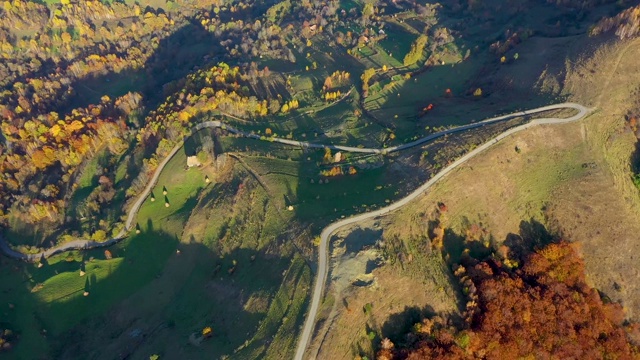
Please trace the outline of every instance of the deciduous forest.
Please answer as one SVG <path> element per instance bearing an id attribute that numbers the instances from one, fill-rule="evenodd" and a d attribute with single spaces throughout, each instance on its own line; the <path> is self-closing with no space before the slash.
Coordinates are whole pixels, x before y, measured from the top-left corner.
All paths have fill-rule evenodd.
<path id="1" fill-rule="evenodd" d="M 396 345 L 389 338 L 382 341 L 377 359 L 402 359 L 545 358 L 571 358 L 594 359 L 610 358 L 629 359 L 640 357 L 640 349 L 634 344 L 640 337 L 640 326 L 624 322 L 624 313 L 620 305 L 609 302 L 608 298 L 586 284 L 584 266 L 573 245 L 565 242 L 551 244 L 525 257 L 522 266 L 515 271 L 503 262 L 511 256 L 509 248 L 503 247 L 500 252 L 482 261 L 466 256 L 455 272 L 467 301 L 463 324 L 456 324 L 450 319 L 434 316 L 416 324 L 404 343 Z"/>

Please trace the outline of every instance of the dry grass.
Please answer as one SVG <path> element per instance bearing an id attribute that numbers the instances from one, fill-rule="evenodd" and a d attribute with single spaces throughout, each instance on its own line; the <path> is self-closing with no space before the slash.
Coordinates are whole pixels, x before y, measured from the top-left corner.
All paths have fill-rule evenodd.
<path id="1" fill-rule="evenodd" d="M 449 206 L 449 226 L 460 232 L 465 218 L 473 222 L 482 222 L 500 242 L 510 233 L 517 233 L 520 221 L 534 218 L 564 237 L 581 244 L 589 278 L 594 286 L 615 300 L 623 303 L 630 318 L 638 319 L 640 312 L 640 288 L 635 280 L 640 271 L 636 255 L 640 243 L 637 239 L 640 228 L 637 219 L 640 212 L 640 199 L 631 179 L 630 159 L 635 148 L 635 136 L 625 127 L 624 115 L 635 102 L 629 95 L 640 83 L 640 41 L 605 46 L 597 51 L 592 58 L 570 66 L 565 82 L 564 92 L 570 100 L 598 107 L 598 111 L 580 123 L 535 128 L 508 139 L 462 167 L 413 204 L 393 215 L 388 233 L 403 237 L 414 236 L 421 231 L 420 217 L 415 215 L 433 207 L 436 202 L 443 201 Z M 516 145 L 521 153 L 515 152 Z"/>
<path id="2" fill-rule="evenodd" d="M 318 359 L 337 359 L 351 360 L 357 355 L 367 355 L 371 358 L 372 352 L 372 345 L 376 346 L 382 337 L 386 335 L 384 330 L 391 326 L 388 322 L 390 316 L 397 315 L 401 318 L 410 317 L 406 314 L 409 308 L 421 313 L 426 307 L 431 307 L 438 312 L 449 313 L 454 311 L 449 302 L 438 299 L 447 296 L 432 283 L 425 283 L 417 279 L 404 276 L 395 268 L 388 266 L 384 266 L 373 271 L 376 281 L 376 287 L 351 287 L 335 301 L 330 323 L 326 325 L 328 330 L 320 343 L 314 343 L 309 353 L 316 354 Z M 370 314 L 366 314 L 363 309 L 367 303 L 373 304 Z M 376 335 L 373 342 L 366 334 L 372 330 Z M 321 346 L 318 352 L 318 345 Z"/>
<path id="3" fill-rule="evenodd" d="M 588 152 L 581 142 L 579 123 L 558 127 L 547 126 L 532 129 L 500 143 L 483 155 L 476 158 L 460 168 L 418 200 L 395 214 L 388 232 L 402 238 L 420 235 L 424 230 L 421 217 L 413 215 L 430 211 L 437 202 L 443 201 L 449 208 L 449 227 L 459 232 L 465 230 L 460 228 L 465 217 L 473 222 L 482 221 L 485 226 L 489 227 L 497 239 L 504 239 L 508 233 L 517 232 L 521 221 L 533 218 L 539 221 L 544 221 L 543 209 L 549 200 L 551 191 L 561 183 L 580 177 L 585 171 L 582 167 L 583 163 L 589 160 Z"/>
<path id="4" fill-rule="evenodd" d="M 592 284 L 609 296 L 612 300 L 621 302 L 630 318 L 638 319 L 640 314 L 640 285 L 637 280 L 640 273 L 637 256 L 640 252 L 640 243 L 637 236 L 640 232 L 640 225 L 637 218 L 615 189 L 613 178 L 606 168 L 598 167 L 579 180 L 561 186 L 554 193 L 554 200 L 548 211 L 549 218 L 553 220 L 552 226 L 561 234 L 567 238 L 579 242 L 585 259 L 588 277 Z"/>
<path id="5" fill-rule="evenodd" d="M 360 227 L 348 228 L 340 232 L 335 240 L 332 252 L 331 283 L 321 307 L 316 335 L 306 355 L 311 358 L 326 359 L 352 359 L 357 355 L 373 358 L 374 348 L 382 338 L 405 332 L 417 319 L 428 313 L 457 313 L 456 302 L 456 293 L 444 272 L 444 262 L 439 254 L 431 254 L 425 257 L 426 261 L 422 262 L 417 259 L 403 264 L 387 262 L 376 268 L 372 268 L 371 263 L 379 263 L 384 256 L 373 243 L 387 236 L 383 230 L 388 225 L 369 222 Z M 364 311 L 366 304 L 371 304 L 370 311 Z M 375 334 L 373 340 L 368 337 L 369 333 Z"/>

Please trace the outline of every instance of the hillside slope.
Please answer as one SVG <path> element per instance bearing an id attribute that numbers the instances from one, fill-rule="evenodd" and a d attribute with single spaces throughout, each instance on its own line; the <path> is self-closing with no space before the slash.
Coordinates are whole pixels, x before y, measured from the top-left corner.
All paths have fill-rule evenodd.
<path id="1" fill-rule="evenodd" d="M 396 213 L 345 231 L 338 237 L 346 242 L 362 233 L 374 233 L 368 242 L 385 260 L 382 267 L 368 271 L 375 285 L 364 291 L 353 287 L 337 293 L 332 290 L 326 300 L 327 304 L 341 298 L 346 305 L 363 298 L 371 302 L 374 315 L 350 312 L 350 307 L 331 314 L 330 323 L 335 325 L 321 327 L 314 348 L 320 358 L 371 354 L 371 348 L 378 348 L 382 338 L 407 331 L 413 321 L 433 313 L 448 314 L 459 292 L 437 284 L 452 273 L 447 269 L 459 259 L 454 255 L 464 238 L 477 236 L 496 248 L 503 244 L 510 245 L 562 239 L 577 242 L 585 263 L 587 283 L 602 292 L 604 298 L 621 303 L 629 321 L 640 320 L 640 287 L 635 280 L 640 272 L 636 256 L 640 247 L 637 237 L 639 230 L 640 198 L 633 180 L 637 138 L 626 120 L 638 107 L 637 89 L 640 84 L 640 69 L 636 60 L 640 54 L 640 40 L 612 41 L 584 36 L 570 41 L 572 48 L 594 49 L 570 60 L 567 46 L 548 49 L 545 58 L 556 60 L 538 77 L 541 88 L 553 84 L 566 99 L 597 108 L 596 112 L 577 123 L 533 128 L 506 139 L 458 169 L 421 197 Z M 355 340 L 347 340 L 340 324 L 361 322 L 367 330 Z M 443 228 L 444 255 L 430 249 L 436 222 Z M 394 297 L 391 285 L 379 286 L 375 284 L 401 284 L 412 278 L 422 279 L 422 284 L 409 291 L 402 284 Z M 514 64 L 507 71 L 512 74 L 526 72 L 526 64 Z M 338 272 L 342 262 L 336 260 L 334 272 Z M 330 286 L 334 289 L 338 283 L 334 278 Z M 445 215 L 433 217 L 445 208 Z M 362 251 L 354 245 L 353 254 Z M 545 39 L 532 39 L 534 44 Z"/>

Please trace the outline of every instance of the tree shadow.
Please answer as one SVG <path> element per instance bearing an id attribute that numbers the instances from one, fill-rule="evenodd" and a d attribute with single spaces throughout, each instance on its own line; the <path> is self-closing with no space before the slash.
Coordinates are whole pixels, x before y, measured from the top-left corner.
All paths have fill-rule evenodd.
<path id="1" fill-rule="evenodd" d="M 534 251 L 558 240 L 558 237 L 550 233 L 543 224 L 532 218 L 528 221 L 521 221 L 518 234 L 509 233 L 507 236 L 503 244 L 509 247 L 510 255 L 520 260 L 522 260 Z"/>
<path id="2" fill-rule="evenodd" d="M 523 260 L 528 255 L 536 250 L 544 247 L 549 244 L 559 240 L 557 236 L 548 231 L 544 225 L 533 218 L 528 221 L 520 221 L 519 230 L 518 234 L 512 233 L 508 234 L 502 245 L 509 247 L 510 256 Z M 488 245 L 480 240 L 467 240 L 465 236 L 456 232 L 452 229 L 446 229 L 443 241 L 443 247 L 442 252 L 450 264 L 458 264 L 465 258 L 473 258 L 481 261 L 491 256 L 497 249 L 497 245 L 495 240 L 491 234 L 489 234 Z"/>
<path id="3" fill-rule="evenodd" d="M 49 264 L 47 259 L 43 254 L 40 258 L 40 259 L 39 263 L 43 265 L 44 266 L 50 265 Z"/>
<path id="4" fill-rule="evenodd" d="M 451 229 L 446 229 L 443 241 L 443 253 L 449 256 L 449 261 L 452 263 L 459 263 L 467 244 L 465 237 L 457 233 Z"/>
<path id="5" fill-rule="evenodd" d="M 84 290 L 86 292 L 90 292 L 91 288 L 91 283 L 89 277 L 85 277 L 85 281 Z"/>
<path id="6" fill-rule="evenodd" d="M 372 260 L 367 260 L 367 262 L 365 268 L 365 274 L 369 274 L 371 273 L 377 268 L 383 265 L 383 261 L 380 259 L 374 259 Z"/>
<path id="7" fill-rule="evenodd" d="M 155 109 L 168 95 L 179 89 L 180 85 L 186 81 L 185 76 L 206 63 L 214 63 L 222 60 L 226 52 L 214 33 L 207 31 L 196 19 L 190 19 L 186 24 L 167 37 L 162 39 L 153 53 L 139 70 L 127 69 L 117 73 L 111 73 L 76 80 L 72 86 L 76 91 L 64 110 L 69 111 L 73 108 L 86 106 L 99 103 L 102 96 L 107 95 L 113 99 L 131 92 L 138 92 L 142 94 L 145 107 L 151 110 Z"/>
<path id="8" fill-rule="evenodd" d="M 404 335 L 410 332 L 415 324 L 420 322 L 425 318 L 429 318 L 436 315 L 435 311 L 431 306 L 427 305 L 422 308 L 415 306 L 406 306 L 402 311 L 389 315 L 387 319 L 383 324 L 381 328 L 381 338 L 388 338 L 395 344 L 402 344 L 406 343 L 407 339 Z"/>
<path id="9" fill-rule="evenodd" d="M 206 128 L 192 134 L 184 139 L 183 151 L 187 157 L 197 155 L 199 152 L 204 151 L 213 158 L 217 154 L 221 153 L 221 149 L 219 147 L 219 140 L 217 139 L 219 135 L 219 129 Z"/>
<path id="10" fill-rule="evenodd" d="M 150 343 L 161 352 L 184 343 L 191 332 L 199 332 L 204 326 L 213 326 L 216 334 L 202 345 L 202 350 L 192 349 L 191 352 L 219 356 L 232 352 L 246 340 L 252 338 L 259 324 L 265 321 L 266 312 L 272 301 L 279 301 L 275 297 L 291 263 L 291 259 L 251 249 L 236 249 L 223 257 L 200 243 L 192 236 L 189 242 L 180 244 L 175 236 L 150 228 L 113 249 L 114 253 L 121 247 L 122 256 L 106 261 L 102 249 L 89 250 L 81 254 L 87 261 L 86 273 L 79 291 L 53 301 L 43 302 L 35 293 L 31 295 L 38 305 L 32 316 L 40 317 L 53 350 L 50 355 L 59 359 L 92 358 L 101 359 L 111 358 L 109 354 L 120 354 L 119 358 L 147 356 L 139 351 Z M 42 275 L 34 281 L 43 282 L 52 276 L 68 272 L 77 273 L 79 259 L 71 262 L 62 261 L 32 273 Z M 250 346 L 259 346 L 279 329 L 281 318 L 260 333 L 265 337 Z M 117 264 L 106 277 L 97 272 L 106 269 L 107 264 L 100 261 Z M 192 271 L 182 273 L 175 279 L 178 268 L 193 266 Z M 135 300 L 145 296 L 151 302 Z M 153 295 L 153 289 L 160 289 L 161 293 Z M 297 279 L 300 274 L 292 274 L 293 279 Z M 134 331 L 141 336 L 130 336 Z M 105 345 L 104 338 L 111 339 Z M 114 312 L 120 315 L 114 319 Z"/>
<path id="11" fill-rule="evenodd" d="M 356 254 L 360 252 L 363 248 L 375 245 L 376 242 L 382 238 L 382 230 L 376 230 L 369 228 L 358 228 L 352 231 L 345 237 L 344 242 L 347 255 L 348 254 Z"/>
<path id="12" fill-rule="evenodd" d="M 629 111 L 625 116 L 625 120 L 628 127 L 633 133 L 636 138 L 635 147 L 633 152 L 630 157 L 630 166 L 634 174 L 634 178 L 633 180 L 636 187 L 640 188 L 640 124 L 637 123 L 640 121 L 640 113 L 639 109 L 634 111 Z M 594 163 L 585 163 L 582 167 L 590 167 L 592 168 L 596 166 Z M 635 90 L 635 94 L 640 93 L 640 87 Z"/>

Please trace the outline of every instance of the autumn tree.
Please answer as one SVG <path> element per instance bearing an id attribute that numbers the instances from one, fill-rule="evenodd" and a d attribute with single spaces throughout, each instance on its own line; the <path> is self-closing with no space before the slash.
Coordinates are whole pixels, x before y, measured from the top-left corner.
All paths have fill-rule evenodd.
<path id="1" fill-rule="evenodd" d="M 323 157 L 323 163 L 327 164 L 332 163 L 334 159 L 330 148 L 326 147 L 325 149 L 324 147 L 325 153 Z"/>
<path id="2" fill-rule="evenodd" d="M 526 358 L 593 359 L 611 358 L 631 359 L 640 357 L 639 349 L 628 340 L 627 332 L 636 328 L 623 325 L 624 314 L 620 305 L 603 301 L 598 292 L 586 284 L 583 263 L 572 244 L 562 242 L 551 244 L 528 256 L 522 269 L 513 271 L 502 265 L 494 256 L 481 261 L 468 257 L 455 272 L 467 296 L 467 312 L 468 328 L 455 328 L 445 319 L 437 317 L 426 319 L 414 327 L 414 334 L 419 340 L 414 348 L 391 348 L 385 341 L 379 354 L 388 358 L 390 352 L 395 358 L 418 359 L 460 359 L 467 358 L 510 359 Z"/>
<path id="3" fill-rule="evenodd" d="M 404 66 L 409 66 L 414 64 L 418 62 L 422 56 L 423 52 L 428 40 L 427 35 L 421 35 L 412 43 L 410 51 L 406 54 L 403 60 Z"/>
<path id="4" fill-rule="evenodd" d="M 368 93 L 370 79 L 375 75 L 375 69 L 373 68 L 367 68 L 363 73 L 361 77 L 362 83 L 362 89 L 364 94 Z"/>

